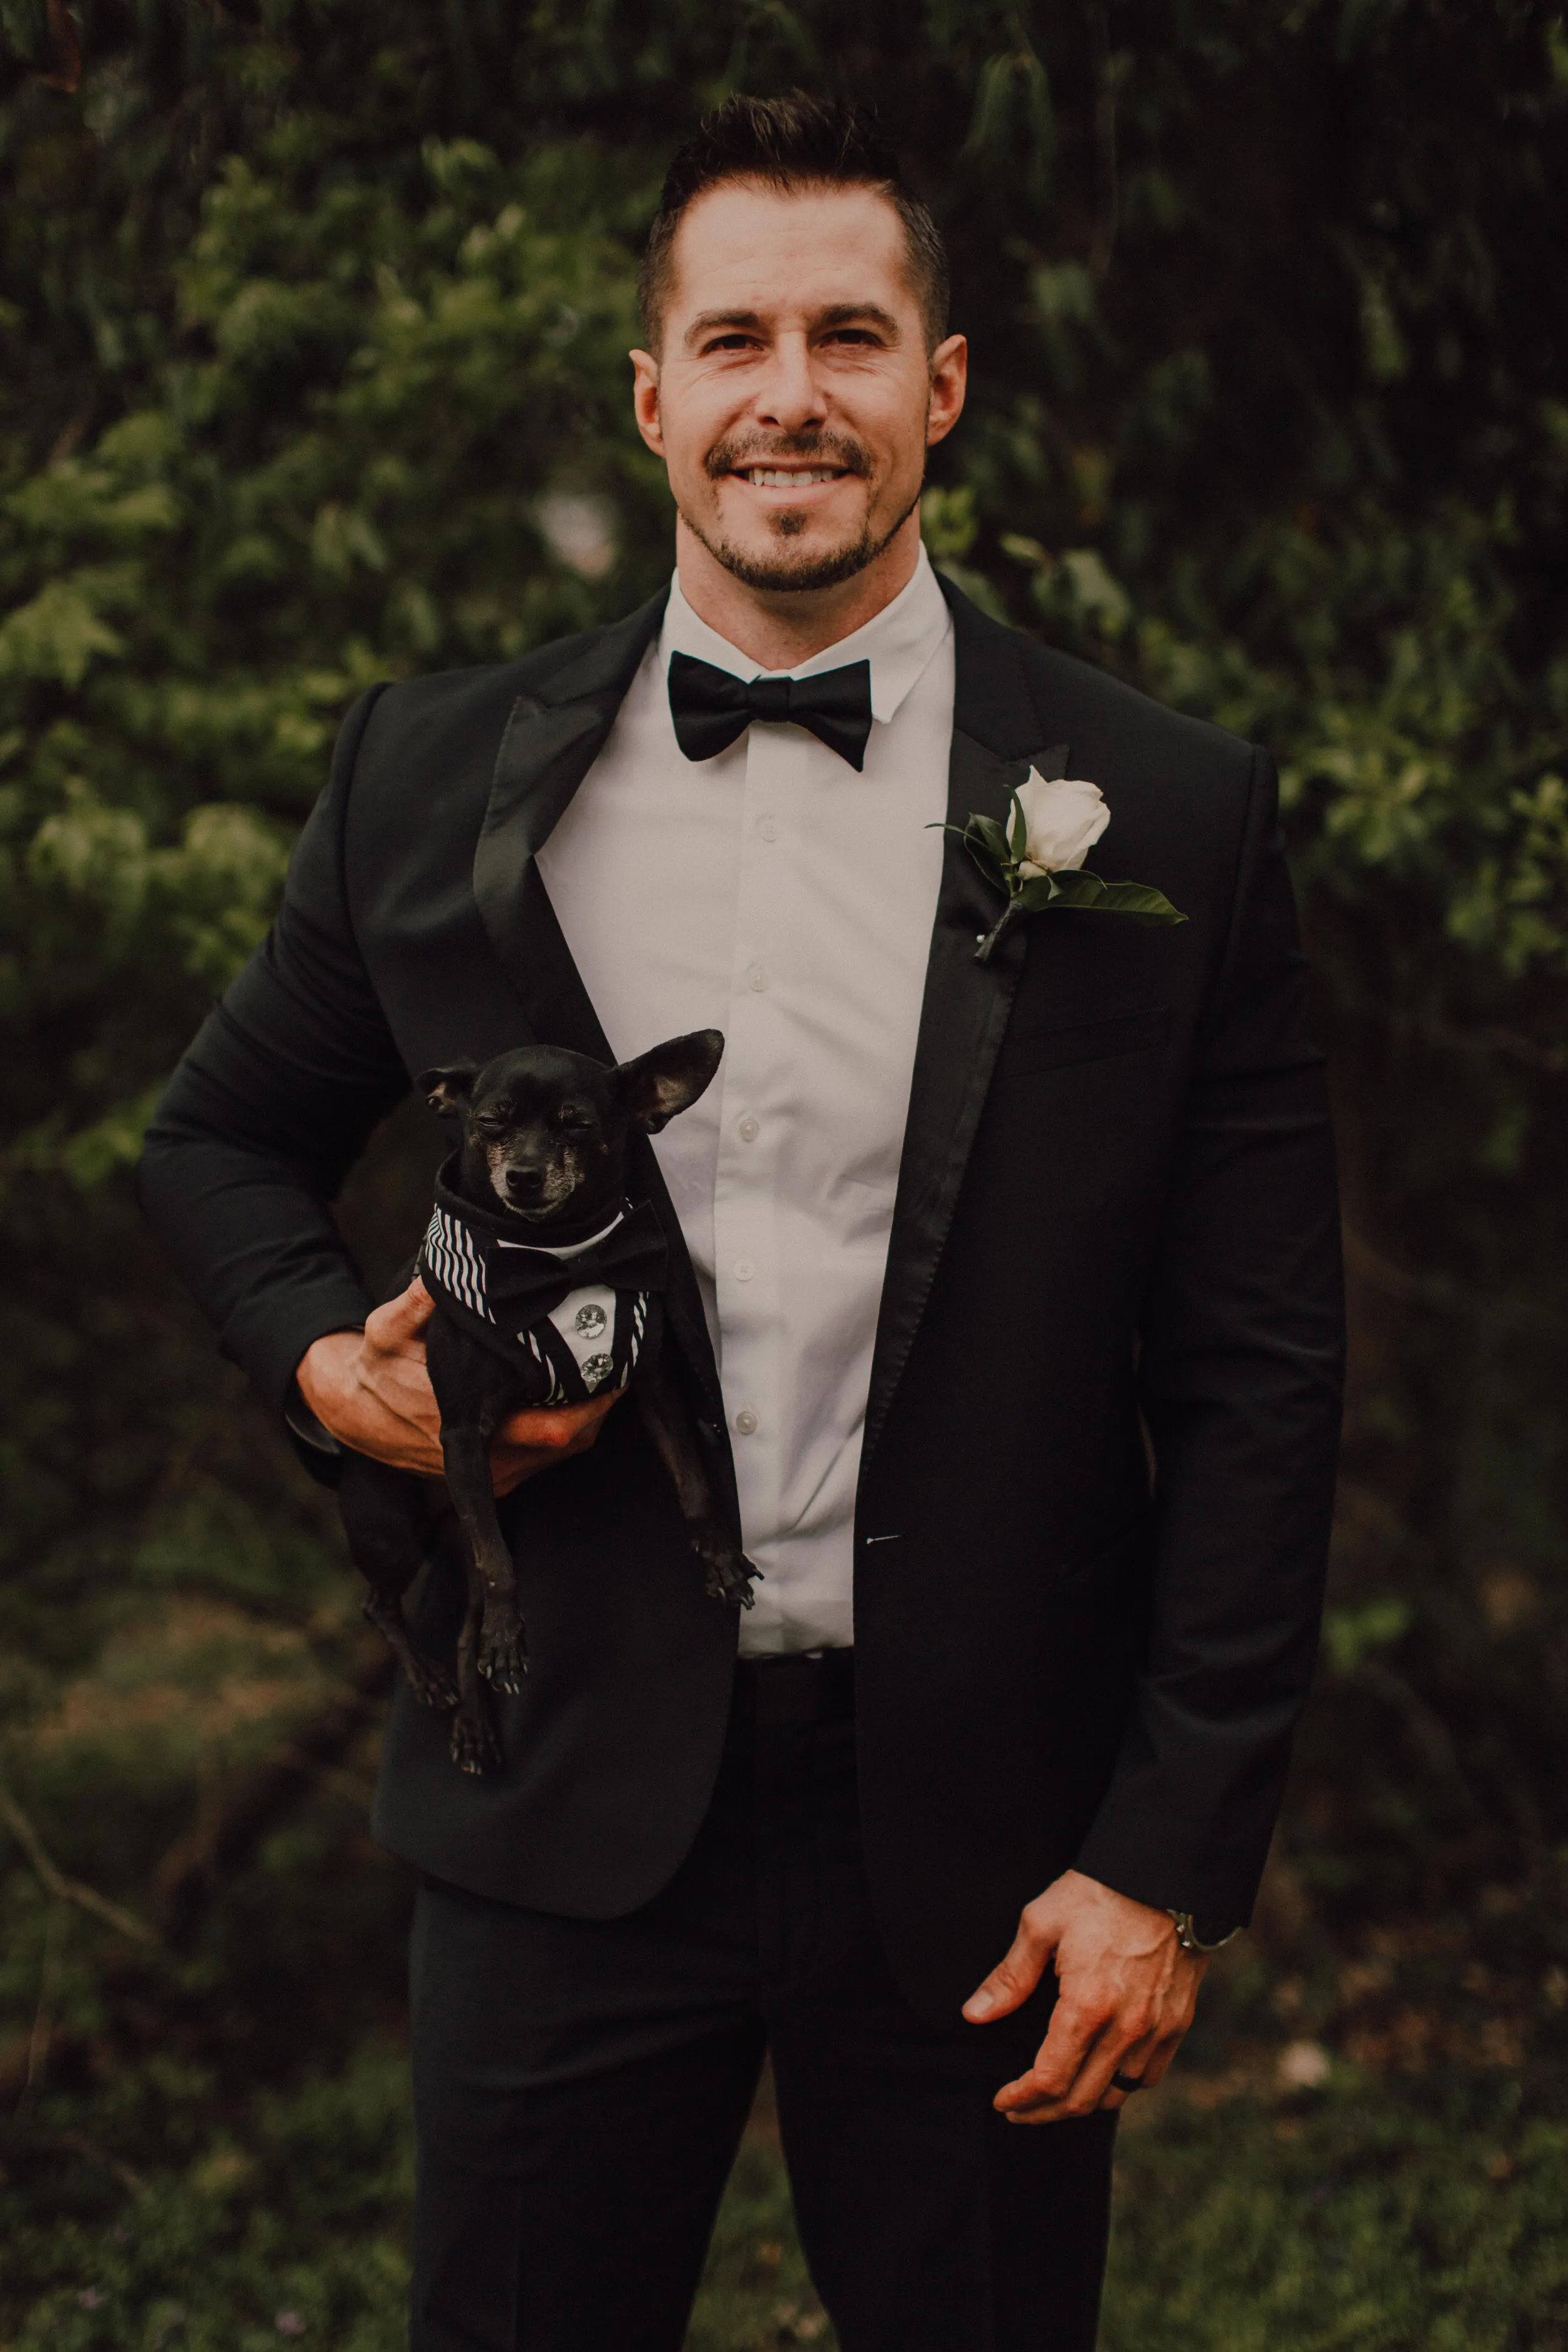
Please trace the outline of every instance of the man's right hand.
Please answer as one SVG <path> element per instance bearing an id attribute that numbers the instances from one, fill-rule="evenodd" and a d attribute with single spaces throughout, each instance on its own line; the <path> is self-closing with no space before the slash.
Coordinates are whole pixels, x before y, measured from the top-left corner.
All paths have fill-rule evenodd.
<path id="1" fill-rule="evenodd" d="M 439 1413 L 426 1370 L 424 1332 L 433 1309 L 428 1294 L 416 1276 L 402 1295 L 373 1311 L 363 1332 L 345 1330 L 323 1335 L 305 1352 L 295 1376 L 305 1402 L 328 1431 L 353 1450 L 426 1476 L 443 1476 Z M 522 1410 L 510 1417 L 490 1442 L 489 1457 L 494 1492 L 504 1496 L 538 1471 L 590 1448 L 619 1391 L 575 1405 Z"/>

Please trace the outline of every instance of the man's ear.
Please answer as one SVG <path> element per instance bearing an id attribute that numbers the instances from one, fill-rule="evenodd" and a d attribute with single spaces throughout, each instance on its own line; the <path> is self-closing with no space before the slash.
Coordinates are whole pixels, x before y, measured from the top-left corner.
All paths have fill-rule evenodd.
<path id="1" fill-rule="evenodd" d="M 650 1133 L 656 1133 L 702 1094 L 716 1072 L 725 1045 L 722 1032 L 705 1030 L 677 1037 L 617 1067 L 615 1076 L 630 1119 Z"/>
<path id="2" fill-rule="evenodd" d="M 478 1066 L 471 1062 L 461 1062 L 431 1069 L 422 1074 L 416 1083 L 425 1092 L 431 1108 L 439 1113 L 455 1115 L 460 1112 L 469 1099 Z"/>
<path id="3" fill-rule="evenodd" d="M 644 442 L 654 454 L 661 457 L 665 455 L 660 419 L 658 393 L 659 363 L 657 356 L 641 350 L 635 350 L 629 353 L 634 371 L 634 417 Z"/>

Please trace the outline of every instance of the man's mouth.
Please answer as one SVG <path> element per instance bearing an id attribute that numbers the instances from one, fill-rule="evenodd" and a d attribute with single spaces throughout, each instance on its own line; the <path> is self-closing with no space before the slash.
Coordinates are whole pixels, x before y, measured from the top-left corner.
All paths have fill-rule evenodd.
<path id="1" fill-rule="evenodd" d="M 754 488 L 793 488 L 830 483 L 845 478 L 847 468 L 820 467 L 752 467 L 734 469 L 738 477 Z"/>

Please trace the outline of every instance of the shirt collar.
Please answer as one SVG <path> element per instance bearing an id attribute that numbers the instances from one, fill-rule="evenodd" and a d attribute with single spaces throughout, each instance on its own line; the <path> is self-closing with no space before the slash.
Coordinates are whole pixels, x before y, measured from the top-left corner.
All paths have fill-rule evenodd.
<path id="1" fill-rule="evenodd" d="M 505 1249 L 526 1249 L 539 1255 L 547 1255 L 560 1261 L 566 1262 L 599 1245 L 626 1220 L 626 1211 L 624 1204 L 605 1226 L 587 1239 L 572 1244 L 553 1245 L 541 1242 L 521 1243 L 503 1238 L 497 1241 L 497 1246 Z"/>
<path id="2" fill-rule="evenodd" d="M 862 659 L 869 660 L 872 714 L 879 724 L 891 720 L 952 628 L 950 613 L 922 543 L 911 579 L 889 604 L 855 632 L 786 671 L 767 672 L 702 621 L 684 597 L 677 573 L 673 580 L 659 641 L 659 666 L 667 673 L 670 655 L 678 651 L 709 663 L 747 682 L 764 677 L 809 677 Z"/>

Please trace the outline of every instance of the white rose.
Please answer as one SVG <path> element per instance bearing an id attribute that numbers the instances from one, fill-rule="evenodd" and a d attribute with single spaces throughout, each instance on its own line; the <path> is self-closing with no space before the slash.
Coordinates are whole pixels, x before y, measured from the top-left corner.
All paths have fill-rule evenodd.
<path id="1" fill-rule="evenodd" d="M 1026 846 L 1018 871 L 1026 878 L 1050 872 L 1078 870 L 1109 825 L 1111 814 L 1098 786 L 1082 780 L 1045 780 L 1032 767 L 1017 795 L 1026 826 Z"/>

